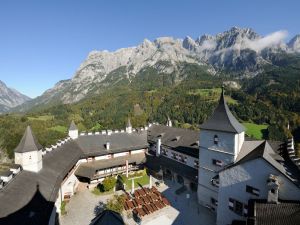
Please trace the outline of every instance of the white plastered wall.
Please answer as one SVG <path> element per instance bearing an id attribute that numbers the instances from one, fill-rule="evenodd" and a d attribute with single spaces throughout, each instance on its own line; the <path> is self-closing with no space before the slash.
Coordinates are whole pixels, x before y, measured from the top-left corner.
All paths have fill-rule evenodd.
<path id="1" fill-rule="evenodd" d="M 22 153 L 15 153 L 15 162 L 16 164 L 20 164 L 24 170 L 30 171 L 33 172 L 37 172 L 41 170 L 42 168 L 42 150 L 38 150 L 40 151 L 34 151 Z"/>

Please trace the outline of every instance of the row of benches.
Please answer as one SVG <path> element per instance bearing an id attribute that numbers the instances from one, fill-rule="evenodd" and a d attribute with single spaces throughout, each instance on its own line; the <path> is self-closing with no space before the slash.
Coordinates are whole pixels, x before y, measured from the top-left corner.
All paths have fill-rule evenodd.
<path id="1" fill-rule="evenodd" d="M 169 202 L 155 187 L 150 188 L 152 189 L 146 188 L 144 188 L 136 190 L 133 194 L 133 199 L 128 193 L 127 195 L 124 204 L 124 208 L 126 211 L 129 210 L 133 210 L 133 214 L 134 214 L 141 218 L 142 217 L 150 214 L 171 204 Z"/>

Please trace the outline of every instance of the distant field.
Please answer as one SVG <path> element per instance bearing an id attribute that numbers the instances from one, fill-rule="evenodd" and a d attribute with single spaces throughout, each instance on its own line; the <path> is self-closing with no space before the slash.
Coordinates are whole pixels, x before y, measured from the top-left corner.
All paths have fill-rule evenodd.
<path id="1" fill-rule="evenodd" d="M 51 115 L 41 115 L 43 116 L 33 117 L 28 117 L 28 120 L 38 120 L 43 121 L 52 120 L 54 117 Z"/>
<path id="2" fill-rule="evenodd" d="M 221 88 L 213 88 L 211 89 L 195 89 L 188 92 L 191 95 L 199 95 L 205 97 L 213 97 L 211 98 L 219 96 L 221 92 Z"/>
<path id="3" fill-rule="evenodd" d="M 56 131 L 63 133 L 66 133 L 68 129 L 67 127 L 58 125 L 59 126 L 52 127 L 48 129 Z"/>
<path id="4" fill-rule="evenodd" d="M 189 91 L 188 94 L 193 95 L 198 95 L 202 97 L 204 97 L 208 99 L 214 100 L 219 99 L 221 92 L 221 88 L 213 88 L 211 89 L 198 89 Z M 226 96 L 226 92 L 225 95 L 225 100 L 230 104 L 238 104 L 238 102 L 230 97 L 231 96 Z"/>
<path id="5" fill-rule="evenodd" d="M 259 140 L 263 139 L 264 135 L 263 136 L 264 131 L 266 131 L 268 127 L 268 125 L 262 125 L 251 123 L 243 123 L 244 127 L 245 125 L 246 130 L 246 134 L 249 136 Z"/>

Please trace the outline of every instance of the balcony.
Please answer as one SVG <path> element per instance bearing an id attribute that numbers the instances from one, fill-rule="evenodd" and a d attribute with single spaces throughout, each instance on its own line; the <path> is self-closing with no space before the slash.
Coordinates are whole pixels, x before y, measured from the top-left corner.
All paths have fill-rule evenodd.
<path id="1" fill-rule="evenodd" d="M 112 168 L 112 170 L 108 171 L 103 171 L 103 170 L 96 173 L 91 180 L 94 180 L 102 178 L 113 175 L 115 175 L 119 174 L 124 173 L 126 172 L 126 168 Z M 140 168 L 140 166 L 136 165 L 137 166 L 132 166 L 128 168 L 128 171 L 132 171 L 139 170 Z"/>

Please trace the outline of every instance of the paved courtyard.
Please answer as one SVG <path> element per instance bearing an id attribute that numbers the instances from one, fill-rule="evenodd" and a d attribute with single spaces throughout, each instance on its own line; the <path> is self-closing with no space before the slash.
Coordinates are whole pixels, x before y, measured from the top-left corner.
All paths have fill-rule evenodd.
<path id="1" fill-rule="evenodd" d="M 169 181 L 157 189 L 164 194 L 171 203 L 171 206 L 162 209 L 150 215 L 143 217 L 142 225 L 207 225 L 215 225 L 215 216 L 207 209 L 198 205 L 196 201 L 196 193 L 192 193 L 189 199 L 186 198 L 186 193 L 179 195 L 175 195 L 174 191 L 180 187 L 179 184 Z M 97 196 L 93 194 L 88 190 L 83 190 L 73 196 L 66 207 L 67 215 L 61 216 L 60 221 L 60 225 L 89 225 L 92 219 L 93 219 L 98 208 L 103 206 L 111 195 L 103 196 Z M 136 225 L 133 219 L 129 219 L 125 216 L 123 217 L 127 225 Z"/>

